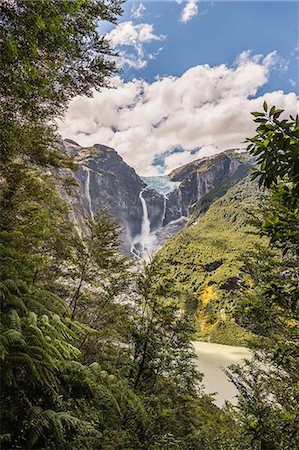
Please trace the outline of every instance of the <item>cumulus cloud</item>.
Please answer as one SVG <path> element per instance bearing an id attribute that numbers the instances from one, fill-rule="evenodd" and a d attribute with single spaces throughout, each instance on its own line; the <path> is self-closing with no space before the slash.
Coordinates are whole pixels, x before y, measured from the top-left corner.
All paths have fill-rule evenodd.
<path id="1" fill-rule="evenodd" d="M 135 24 L 131 21 L 127 21 L 120 23 L 110 32 L 106 36 L 107 39 L 112 47 L 120 51 L 120 57 L 119 63 L 122 67 L 126 65 L 133 68 L 138 69 L 144 68 L 146 66 L 149 59 L 153 59 L 156 55 L 156 53 L 148 53 L 145 48 L 145 45 L 154 41 L 160 41 L 164 39 L 164 35 L 158 35 L 154 33 L 153 24 L 145 23 Z"/>
<path id="2" fill-rule="evenodd" d="M 104 144 L 116 149 L 128 164 L 134 167 L 140 175 L 158 174 L 162 170 L 167 173 L 175 167 L 201 157 L 217 153 L 230 148 L 242 147 L 245 138 L 252 135 L 255 129 L 250 112 L 260 110 L 264 100 L 273 105 L 286 110 L 286 114 L 296 114 L 298 107 L 298 99 L 294 93 L 286 94 L 282 91 L 272 92 L 256 97 L 258 90 L 267 83 L 270 71 L 277 58 L 276 52 L 263 57 L 257 56 L 252 57 L 246 52 L 239 57 L 234 65 L 230 67 L 223 64 L 218 66 L 200 65 L 191 68 L 179 77 L 170 76 L 161 78 L 152 83 L 141 80 L 125 82 L 117 76 L 113 81 L 115 89 L 106 89 L 95 93 L 93 98 L 79 97 L 73 100 L 69 107 L 64 120 L 59 124 L 62 137 L 73 139 L 82 145 Z"/>
<path id="3" fill-rule="evenodd" d="M 131 14 L 132 18 L 137 19 L 138 19 L 142 18 L 145 10 L 146 9 L 142 2 L 139 4 L 134 4 L 131 10 Z"/>
<path id="4" fill-rule="evenodd" d="M 192 19 L 193 17 L 197 15 L 198 11 L 198 1 L 196 0 L 188 0 L 186 4 L 183 9 L 180 20 L 181 22 L 185 23 Z"/>

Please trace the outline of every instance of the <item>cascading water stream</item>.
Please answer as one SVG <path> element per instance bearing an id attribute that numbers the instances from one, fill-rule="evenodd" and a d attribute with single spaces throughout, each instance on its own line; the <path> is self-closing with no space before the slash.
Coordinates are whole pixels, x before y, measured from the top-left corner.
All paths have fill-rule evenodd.
<path id="1" fill-rule="evenodd" d="M 163 225 L 166 215 L 166 210 L 167 200 L 167 196 L 164 194 L 163 196 L 164 198 L 163 213 L 162 213 L 160 226 L 163 227 Z"/>
<path id="2" fill-rule="evenodd" d="M 150 221 L 148 215 L 147 205 L 145 200 L 143 196 L 143 193 L 145 189 L 144 189 L 140 192 L 139 197 L 142 205 L 142 209 L 143 213 L 141 226 L 140 243 L 142 254 L 143 256 L 148 255 L 150 254 L 152 243 L 152 239 L 150 231 Z"/>
<path id="3" fill-rule="evenodd" d="M 183 203 L 182 192 L 179 187 L 178 192 L 179 201 L 180 209 L 180 215 L 183 216 Z"/>
<path id="4" fill-rule="evenodd" d="M 87 173 L 85 185 L 85 194 L 87 198 L 88 202 L 89 209 L 90 215 L 92 219 L 93 221 L 94 219 L 94 213 L 93 213 L 91 200 L 90 193 L 90 171 L 91 170 L 87 169 Z"/>

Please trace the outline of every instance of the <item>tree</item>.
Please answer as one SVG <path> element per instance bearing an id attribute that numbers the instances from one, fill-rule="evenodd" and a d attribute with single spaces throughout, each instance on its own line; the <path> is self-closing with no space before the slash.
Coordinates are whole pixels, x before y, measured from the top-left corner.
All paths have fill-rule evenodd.
<path id="1" fill-rule="evenodd" d="M 259 124 L 257 128 L 257 133 L 254 137 L 246 140 L 249 142 L 248 149 L 256 158 L 257 166 L 253 173 L 253 178 L 258 178 L 260 186 L 271 189 L 271 199 L 266 204 L 267 210 L 262 211 L 264 215 L 263 221 L 260 225 L 261 229 L 261 233 L 270 237 L 271 242 L 283 249 L 287 249 L 294 245 L 294 250 L 298 253 L 299 191 L 299 116 L 280 119 L 283 110 L 274 107 L 268 108 L 267 102 L 264 102 L 264 112 L 252 112 L 255 118 L 254 121 Z"/>
<path id="2" fill-rule="evenodd" d="M 57 190 L 57 181 L 48 168 L 65 166 L 74 167 L 72 160 L 59 148 L 53 119 L 62 112 L 71 98 L 79 94 L 91 95 L 93 90 L 107 85 L 108 77 L 116 70 L 109 44 L 99 33 L 99 20 L 107 20 L 114 23 L 121 10 L 119 1 L 79 0 L 42 0 L 38 2 L 31 0 L 2 1 L 0 6 L 1 24 L 0 44 L 1 48 L 0 86 L 1 104 L 0 116 L 1 148 L 0 166 L 1 178 L 0 206 L 1 290 L 1 393 L 3 410 L 1 439 L 6 447 L 34 447 L 61 448 L 80 428 L 75 407 L 69 415 L 65 393 L 62 389 L 62 373 L 71 369 L 81 355 L 75 344 L 90 330 L 87 326 L 74 320 L 59 282 L 64 275 L 70 253 L 74 252 L 75 231 L 68 219 L 67 209 Z M 106 240 L 101 250 L 111 251 Z M 46 429 L 53 431 L 53 440 L 45 433 Z"/>
<path id="3" fill-rule="evenodd" d="M 39 168 L 47 166 L 68 166 L 75 168 L 72 160 L 58 148 L 56 129 L 52 121 L 66 108 L 68 101 L 77 95 L 92 95 L 93 90 L 107 85 L 109 76 L 115 72 L 115 62 L 108 42 L 99 32 L 101 19 L 114 23 L 121 12 L 121 0 L 71 0 L 41 0 L 37 2 L 33 0 L 18 0 L 14 1 L 4 0 L 0 6 L 1 25 L 0 44 L 2 58 L 0 70 L 0 94 L 1 98 L 0 121 L 1 143 L 0 170 L 1 174 L 2 207 L 9 211 L 24 182 L 29 182 L 33 175 L 41 176 Z M 8 217 L 6 227 L 10 222 Z"/>
<path id="4" fill-rule="evenodd" d="M 157 255 L 150 264 L 145 266 L 137 278 L 136 291 L 131 313 L 132 317 L 132 361 L 129 376 L 130 383 L 134 391 L 143 397 L 147 406 L 151 411 L 152 419 L 144 433 L 144 441 L 149 449 L 173 449 L 202 448 L 198 434 L 202 409 L 200 384 L 201 376 L 195 367 L 195 354 L 191 342 L 194 329 L 194 325 L 191 318 L 180 309 L 180 294 L 173 284 L 173 280 L 168 272 L 164 271 Z M 210 404 L 207 399 L 206 405 Z"/>
<path id="5" fill-rule="evenodd" d="M 107 40 L 100 33 L 101 26 L 100 21 L 106 21 L 115 23 L 121 12 L 121 0 L 62 0 L 58 1 L 54 0 L 19 0 L 13 1 L 5 0 L 0 4 L 1 24 L 1 47 L 2 63 L 0 73 L 0 93 L 4 109 L 9 114 L 10 118 L 18 119 L 20 115 L 32 119 L 48 119 L 54 116 L 66 107 L 68 101 L 76 95 L 92 95 L 92 89 L 98 89 L 107 84 L 109 76 L 115 72 L 115 61 L 109 57 L 114 55 Z"/>
<path id="6" fill-rule="evenodd" d="M 292 450 L 298 447 L 299 435 L 298 423 L 299 375 L 299 279 L 298 275 L 299 257 L 299 224 L 298 207 L 299 201 L 298 178 L 299 174 L 298 167 L 299 136 L 298 117 L 280 120 L 279 118 L 283 111 L 273 107 L 268 111 L 268 106 L 264 102 L 264 112 L 254 112 L 255 122 L 259 123 L 256 136 L 249 140 L 249 149 L 257 158 L 258 165 L 252 177 L 259 179 L 260 186 L 268 188 L 264 205 L 258 212 L 256 222 L 261 235 L 270 237 L 270 248 L 262 247 L 248 256 L 244 264 L 245 270 L 252 280 L 252 288 L 242 292 L 239 308 L 239 315 L 242 326 L 255 333 L 259 337 L 253 344 L 255 352 L 252 362 L 248 362 L 244 368 L 234 367 L 229 375 L 239 391 L 239 403 L 236 409 L 236 416 L 242 427 L 242 434 L 246 437 L 240 449 L 273 450 Z"/>

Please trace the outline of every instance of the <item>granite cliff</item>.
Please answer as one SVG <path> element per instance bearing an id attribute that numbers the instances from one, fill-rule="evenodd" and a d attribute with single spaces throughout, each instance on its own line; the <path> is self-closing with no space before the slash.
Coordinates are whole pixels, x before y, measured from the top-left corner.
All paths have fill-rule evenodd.
<path id="1" fill-rule="evenodd" d="M 202 200 L 213 193 L 218 191 L 221 196 L 220 187 L 223 191 L 222 195 L 234 184 L 246 176 L 251 165 L 247 154 L 229 150 L 212 157 L 202 158 L 173 170 L 169 175 L 170 180 L 180 183 L 177 189 L 170 194 L 167 204 L 167 208 L 165 222 L 167 223 L 182 216 L 189 217 L 196 209 Z"/>
<path id="2" fill-rule="evenodd" d="M 91 147 L 83 147 L 71 140 L 64 140 L 61 144 L 67 153 L 73 156 L 77 164 L 77 170 L 73 173 L 63 170 L 59 173 L 66 178 L 73 176 L 76 182 L 74 187 L 70 190 L 64 190 L 63 195 L 71 207 L 72 218 L 82 231 L 84 218 L 94 218 L 99 210 L 107 209 L 122 227 L 123 251 L 137 257 L 143 257 L 160 248 L 162 244 L 184 227 L 188 220 L 192 220 L 207 210 L 210 203 L 216 198 L 220 197 L 233 185 L 247 175 L 250 164 L 246 155 L 233 151 L 224 152 L 213 157 L 198 159 L 171 172 L 164 182 L 164 191 L 160 190 L 161 180 L 157 184 L 153 177 L 144 180 L 136 173 L 134 169 L 127 165 L 115 150 L 104 145 L 96 144 Z M 170 192 L 165 195 L 165 182 L 171 184 Z"/>
<path id="3" fill-rule="evenodd" d="M 82 227 L 84 218 L 94 218 L 99 210 L 107 209 L 123 229 L 122 235 L 123 247 L 125 253 L 129 254 L 134 246 L 136 253 L 140 252 L 142 225 L 144 217 L 144 210 L 140 196 L 145 199 L 150 227 L 150 233 L 154 233 L 161 223 L 164 212 L 164 197 L 154 190 L 148 189 L 145 183 L 136 173 L 134 169 L 127 165 L 115 150 L 106 146 L 97 144 L 91 147 L 84 148 L 72 140 L 64 140 L 62 144 L 64 149 L 68 154 L 72 155 L 77 163 L 77 170 L 71 174 L 66 170 L 59 172 L 65 177 L 73 175 L 76 185 L 69 191 L 62 192 L 71 208 L 71 213 L 78 226 Z"/>

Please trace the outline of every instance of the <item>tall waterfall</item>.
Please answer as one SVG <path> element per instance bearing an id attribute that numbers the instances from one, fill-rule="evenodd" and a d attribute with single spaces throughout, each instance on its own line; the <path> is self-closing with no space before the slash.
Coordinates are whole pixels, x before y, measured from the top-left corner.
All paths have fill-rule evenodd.
<path id="1" fill-rule="evenodd" d="M 167 198 L 166 194 L 163 195 L 164 198 L 163 213 L 162 213 L 160 226 L 163 227 L 163 224 L 166 216 L 166 212 Z"/>
<path id="2" fill-rule="evenodd" d="M 88 202 L 89 209 L 90 215 L 92 219 L 93 221 L 94 219 L 94 213 L 93 213 L 91 200 L 90 193 L 90 171 L 91 170 L 87 169 L 87 173 L 85 185 L 85 194 L 87 198 Z"/>
<path id="3" fill-rule="evenodd" d="M 150 228 L 150 221 L 148 215 L 147 205 L 145 200 L 143 196 L 143 193 L 145 189 L 144 189 L 140 192 L 139 196 L 142 206 L 143 214 L 141 228 L 140 241 L 141 251 L 143 256 L 149 256 L 152 246 L 153 236 L 151 235 Z"/>
<path id="4" fill-rule="evenodd" d="M 182 193 L 181 189 L 178 189 L 178 195 L 179 199 L 180 211 L 181 216 L 183 216 L 183 200 Z"/>

